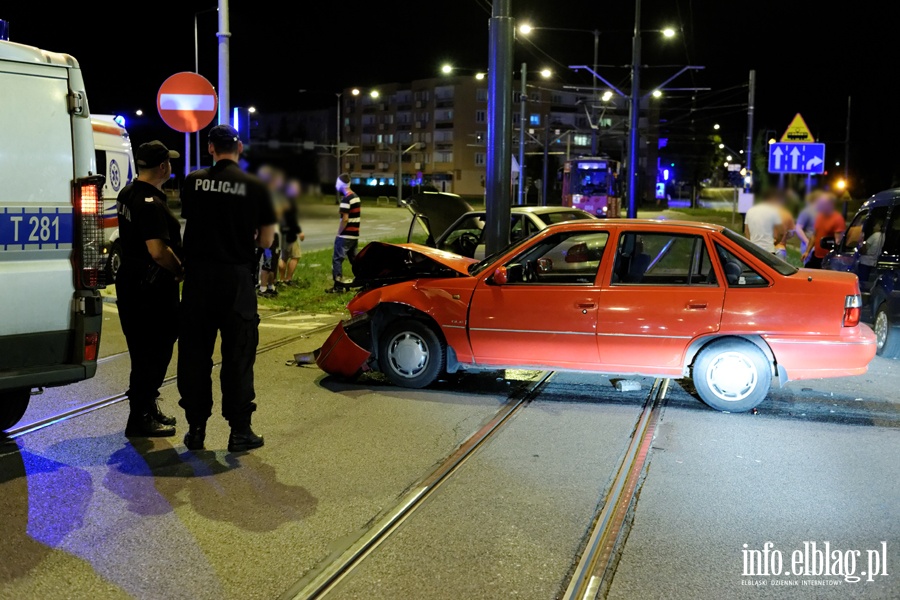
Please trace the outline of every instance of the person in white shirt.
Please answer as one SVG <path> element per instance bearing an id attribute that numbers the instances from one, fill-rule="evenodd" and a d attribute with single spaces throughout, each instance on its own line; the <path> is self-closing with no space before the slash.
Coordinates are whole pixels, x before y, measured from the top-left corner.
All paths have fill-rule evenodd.
<path id="1" fill-rule="evenodd" d="M 783 196 L 779 191 L 775 190 L 766 194 L 761 201 L 749 209 L 745 216 L 744 235 L 752 242 L 767 252 L 775 253 L 777 244 L 781 243 L 786 233 L 782 209 L 784 205 Z"/>

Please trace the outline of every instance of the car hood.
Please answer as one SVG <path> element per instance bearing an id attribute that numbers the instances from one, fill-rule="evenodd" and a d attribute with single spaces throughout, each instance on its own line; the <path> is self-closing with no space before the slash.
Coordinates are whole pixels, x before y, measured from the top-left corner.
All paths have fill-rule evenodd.
<path id="1" fill-rule="evenodd" d="M 366 286 L 374 284 L 381 285 L 422 278 L 436 278 L 469 276 L 468 267 L 478 261 L 454 254 L 415 244 L 389 244 L 381 242 L 371 242 L 359 253 L 353 263 L 354 283 L 360 286 Z"/>
<path id="2" fill-rule="evenodd" d="M 432 239 L 436 240 L 454 223 L 465 213 L 473 211 L 473 207 L 467 202 L 457 195 L 436 192 L 418 194 L 409 200 L 408 205 L 409 210 L 415 215 L 423 215 L 426 219 L 422 224 Z"/>

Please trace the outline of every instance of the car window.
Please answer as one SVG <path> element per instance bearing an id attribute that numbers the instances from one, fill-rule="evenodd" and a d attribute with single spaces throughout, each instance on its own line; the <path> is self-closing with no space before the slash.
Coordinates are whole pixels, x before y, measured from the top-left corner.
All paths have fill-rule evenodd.
<path id="1" fill-rule="evenodd" d="M 535 215 L 546 225 L 550 225 L 567 221 L 581 220 L 591 218 L 589 214 L 583 211 L 558 211 L 556 212 L 552 212 L 539 214 Z"/>
<path id="2" fill-rule="evenodd" d="M 623 232 L 620 236 L 612 278 L 612 284 L 620 285 L 717 285 L 715 273 L 711 263 L 705 241 L 702 236 L 649 232 Z"/>
<path id="3" fill-rule="evenodd" d="M 439 249 L 470 257 L 474 256 L 477 246 L 481 244 L 484 225 L 484 215 L 473 215 L 463 220 L 440 241 Z"/>
<path id="4" fill-rule="evenodd" d="M 890 218 L 890 222 L 887 228 L 887 236 L 883 250 L 883 254 L 894 256 L 900 255 L 900 203 L 893 207 Z"/>
<path id="5" fill-rule="evenodd" d="M 744 261 L 722 246 L 716 243 L 716 250 L 729 288 L 736 287 L 740 288 L 751 287 L 766 287 L 770 284 L 764 277 Z"/>
<path id="6" fill-rule="evenodd" d="M 514 243 L 525 238 L 530 237 L 531 233 L 528 227 L 529 224 L 529 220 L 521 215 L 511 215 L 510 241 Z"/>
<path id="7" fill-rule="evenodd" d="M 608 232 L 576 232 L 560 233 L 549 237 L 530 247 L 507 264 L 509 284 L 548 285 L 562 284 L 575 285 L 590 285 L 595 282 L 597 273 L 609 236 Z"/>
<path id="8" fill-rule="evenodd" d="M 786 276 L 792 275 L 797 273 L 799 269 L 790 264 L 771 253 L 767 252 L 758 246 L 742 236 L 728 229 L 723 229 L 721 233 L 724 237 L 761 262 L 774 270 L 780 274 Z"/>
<path id="9" fill-rule="evenodd" d="M 856 249 L 862 236 L 862 232 L 863 224 L 868 215 L 868 211 L 860 211 L 851 222 L 837 250 L 837 252 L 842 254 L 846 252 L 854 252 Z"/>
<path id="10" fill-rule="evenodd" d="M 884 245 L 886 230 L 885 232 L 889 206 L 874 207 L 870 212 L 869 216 L 863 224 L 861 236 L 858 248 L 861 257 L 869 259 L 872 264 L 881 254 Z"/>

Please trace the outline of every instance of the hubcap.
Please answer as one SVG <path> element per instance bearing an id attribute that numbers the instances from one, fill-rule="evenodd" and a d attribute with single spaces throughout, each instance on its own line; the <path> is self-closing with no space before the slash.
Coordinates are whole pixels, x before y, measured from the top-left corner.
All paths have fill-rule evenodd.
<path id="1" fill-rule="evenodd" d="M 388 356 L 390 364 L 396 373 L 406 378 L 414 378 L 423 372 L 429 363 L 429 353 L 427 345 L 424 339 L 415 333 L 411 332 L 404 332 L 395 336 L 388 346 Z"/>
<path id="2" fill-rule="evenodd" d="M 879 350 L 883 349 L 887 336 L 889 324 L 888 323 L 887 314 L 883 311 L 879 311 L 876 317 L 874 330 L 876 335 L 876 343 Z"/>
<path id="3" fill-rule="evenodd" d="M 707 368 L 706 380 L 713 393 L 722 400 L 730 402 L 738 402 L 749 396 L 756 389 L 758 382 L 758 371 L 753 361 L 743 354 L 738 352 L 726 352 L 716 356 Z"/>
<path id="4" fill-rule="evenodd" d="M 118 252 L 114 252 L 110 258 L 110 263 L 111 271 L 114 277 L 116 275 L 121 265 L 121 257 Z"/>

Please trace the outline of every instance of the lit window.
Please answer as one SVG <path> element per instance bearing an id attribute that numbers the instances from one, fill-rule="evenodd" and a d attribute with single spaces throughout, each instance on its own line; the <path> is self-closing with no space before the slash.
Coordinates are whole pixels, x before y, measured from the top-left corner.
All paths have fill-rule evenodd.
<path id="1" fill-rule="evenodd" d="M 529 124 L 535 126 L 539 126 L 541 123 L 541 116 L 538 114 L 531 114 L 529 118 Z"/>

